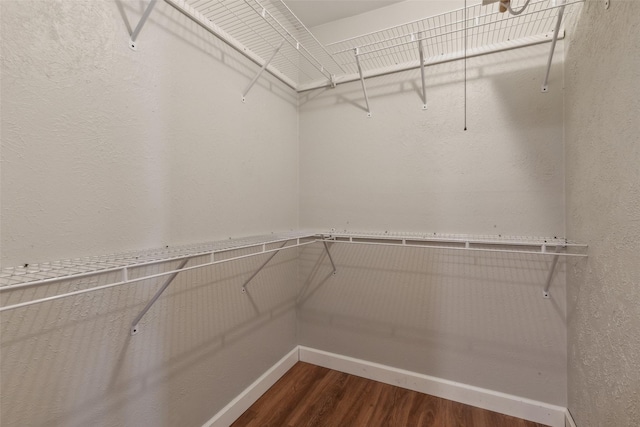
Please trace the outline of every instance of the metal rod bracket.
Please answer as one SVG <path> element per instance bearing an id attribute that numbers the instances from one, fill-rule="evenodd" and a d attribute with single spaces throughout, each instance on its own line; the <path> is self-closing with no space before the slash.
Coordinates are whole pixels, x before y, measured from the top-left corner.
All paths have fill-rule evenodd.
<path id="1" fill-rule="evenodd" d="M 130 37 L 129 48 L 135 51 L 137 50 L 137 46 L 136 41 L 138 36 L 145 24 L 148 18 L 156 4 L 158 0 L 151 0 L 144 12 L 135 28 Z"/>
<path id="2" fill-rule="evenodd" d="M 367 117 L 372 117 L 372 116 L 369 104 L 369 100 L 366 87 L 362 69 L 359 57 L 359 49 L 355 47 L 354 52 L 354 53 L 360 78 L 363 91 L 366 105 Z"/>
<path id="3" fill-rule="evenodd" d="M 280 251 L 282 249 L 284 249 L 288 242 L 289 241 L 285 241 L 278 249 L 278 250 L 271 254 L 267 260 L 244 282 L 241 288 L 242 292 L 246 294 L 246 287 L 259 273 Z M 263 251 L 267 250 L 266 249 L 265 245 L 263 245 Z"/>
<path id="4" fill-rule="evenodd" d="M 179 271 L 176 271 L 167 278 L 165 282 L 143 309 L 134 320 L 131 327 L 130 331 L 131 335 L 136 335 L 139 331 L 139 323 L 144 316 L 155 303 L 172 282 L 179 273 Z M 188 262 L 190 258 L 185 258 L 180 264 L 176 270 L 180 270 L 184 268 Z"/>
<path id="5" fill-rule="evenodd" d="M 558 15 L 554 32 L 547 65 L 547 69 L 543 84 L 540 91 L 544 93 L 548 92 L 548 83 L 552 62 L 557 41 L 559 34 L 564 12 L 565 8 L 565 4 L 559 8 Z M 566 0 L 562 0 L 564 4 Z"/>
<path id="6" fill-rule="evenodd" d="M 327 244 L 325 239 L 323 238 L 322 242 L 323 242 L 324 247 L 327 254 L 331 263 L 333 270 L 333 274 L 334 276 L 337 272 L 337 270 L 333 259 L 331 255 Z"/>
<path id="7" fill-rule="evenodd" d="M 254 85 L 259 78 L 275 57 L 281 48 L 284 44 L 286 40 L 284 38 L 276 48 L 269 59 L 263 64 L 261 68 L 256 75 L 249 84 L 243 93 L 242 98 L 243 104 L 247 95 Z"/>
<path id="8" fill-rule="evenodd" d="M 543 298 L 550 298 L 549 288 L 550 288 L 559 257 L 558 252 L 559 254 L 564 247 L 558 246 L 556 248 L 556 254 L 553 258 L 551 266 L 547 276 L 546 282 L 545 286 L 543 290 Z M 543 244 L 542 252 L 545 252 L 545 247 Z"/>

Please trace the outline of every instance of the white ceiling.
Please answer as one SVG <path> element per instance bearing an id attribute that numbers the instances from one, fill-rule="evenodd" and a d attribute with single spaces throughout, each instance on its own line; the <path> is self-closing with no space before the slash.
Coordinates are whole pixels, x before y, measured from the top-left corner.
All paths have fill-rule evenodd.
<path id="1" fill-rule="evenodd" d="M 356 15 L 403 1 L 405 0 L 283 0 L 286 4 L 307 28 L 309 28 L 347 17 Z"/>

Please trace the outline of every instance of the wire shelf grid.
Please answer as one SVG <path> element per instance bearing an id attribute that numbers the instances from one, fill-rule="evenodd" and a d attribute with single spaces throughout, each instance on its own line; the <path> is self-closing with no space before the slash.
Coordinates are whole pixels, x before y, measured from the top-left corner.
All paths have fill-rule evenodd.
<path id="1" fill-rule="evenodd" d="M 69 280 L 90 275 L 101 274 L 121 270 L 125 268 L 134 268 L 186 258 L 193 258 L 209 254 L 259 246 L 299 239 L 313 238 L 315 233 L 303 232 L 287 232 L 260 236 L 256 236 L 212 242 L 202 244 L 171 247 L 141 251 L 136 251 L 100 256 L 95 256 L 14 267 L 4 268 L 0 271 L 0 290 L 19 285 L 40 282 Z"/>
<path id="2" fill-rule="evenodd" d="M 422 43 L 427 63 L 443 57 L 463 56 L 466 50 L 468 55 L 480 50 L 487 51 L 502 49 L 509 45 L 517 45 L 519 41 L 534 37 L 547 38 L 553 33 L 560 6 L 565 6 L 564 18 L 560 31 L 562 33 L 575 5 L 581 4 L 584 0 L 570 1 L 563 3 L 559 0 L 534 0 L 529 5 L 525 12 L 517 16 L 499 12 L 498 3 L 485 6 L 478 4 L 377 31 L 333 43 L 327 46 L 333 53 L 338 63 L 349 73 L 358 73 L 356 54 L 365 70 L 381 70 L 403 65 L 419 63 L 418 43 Z"/>
<path id="3" fill-rule="evenodd" d="M 281 0 L 203 0 L 184 0 L 197 14 L 222 30 L 261 59 L 264 64 L 284 39 L 284 44 L 270 64 L 296 85 L 314 82 L 331 80 L 331 75 L 341 72 L 341 68 L 322 44 L 318 41 Z"/>

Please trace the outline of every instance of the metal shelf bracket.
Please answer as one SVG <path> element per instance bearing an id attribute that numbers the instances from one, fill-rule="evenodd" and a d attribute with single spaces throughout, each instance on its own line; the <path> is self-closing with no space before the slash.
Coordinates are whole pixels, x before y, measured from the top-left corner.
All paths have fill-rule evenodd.
<path id="1" fill-rule="evenodd" d="M 549 288 L 550 288 L 555 270 L 559 259 L 559 255 L 555 255 L 553 258 L 550 269 L 548 273 L 545 286 L 543 292 L 543 298 L 550 298 Z M 563 248 L 559 245 L 556 249 L 556 254 L 560 253 Z M 543 245 L 543 253 L 545 248 Z"/>
<path id="2" fill-rule="evenodd" d="M 427 111 L 427 99 L 426 95 L 425 76 L 425 65 L 424 50 L 422 40 L 421 33 L 418 33 L 418 41 L 419 57 L 421 74 L 422 86 L 422 97 L 423 105 L 422 109 Z"/>
<path id="3" fill-rule="evenodd" d="M 261 68 L 256 75 L 249 84 L 243 93 L 242 98 L 242 102 L 245 102 L 245 98 L 256 82 L 275 57 L 285 42 L 284 38 L 274 51 L 269 59 L 263 64 Z"/>
<path id="4" fill-rule="evenodd" d="M 544 93 L 548 92 L 548 82 L 554 53 L 557 41 L 559 34 L 562 21 L 566 5 L 563 3 L 567 2 L 565 0 L 561 0 L 563 4 L 559 9 L 557 19 L 550 50 L 547 66 L 547 70 L 541 90 Z"/>
<path id="5" fill-rule="evenodd" d="M 285 241 L 278 249 L 280 250 L 278 250 L 271 254 L 267 260 L 244 282 L 241 288 L 243 293 L 246 293 L 246 287 L 260 272 L 280 251 L 281 248 L 282 249 L 287 245 L 288 241 Z M 263 250 L 265 249 L 263 246 Z"/>
<path id="6" fill-rule="evenodd" d="M 139 323 L 144 316 L 155 303 L 163 293 L 173 281 L 179 273 L 179 271 L 176 271 L 167 278 L 162 286 L 156 293 L 143 309 L 138 315 L 132 323 L 131 329 L 130 331 L 131 335 L 136 335 L 139 331 Z M 180 264 L 176 270 L 182 270 L 186 265 L 191 258 L 185 258 Z"/>
<path id="7" fill-rule="evenodd" d="M 337 272 L 337 270 L 333 259 L 330 253 L 327 243 L 325 239 L 322 240 L 326 252 L 328 256 L 332 266 L 334 276 Z"/>
<path id="8" fill-rule="evenodd" d="M 157 3 L 157 0 L 151 0 L 144 12 L 137 25 L 132 33 L 130 37 L 129 46 L 133 51 L 137 50 L 137 46 L 136 42 L 137 38 L 145 24 L 147 20 L 153 9 Z"/>
<path id="9" fill-rule="evenodd" d="M 354 52 L 354 53 L 361 82 L 365 100 L 366 105 L 367 117 L 372 117 L 371 110 L 370 111 L 369 101 L 362 69 L 359 57 L 359 49 L 355 47 Z"/>

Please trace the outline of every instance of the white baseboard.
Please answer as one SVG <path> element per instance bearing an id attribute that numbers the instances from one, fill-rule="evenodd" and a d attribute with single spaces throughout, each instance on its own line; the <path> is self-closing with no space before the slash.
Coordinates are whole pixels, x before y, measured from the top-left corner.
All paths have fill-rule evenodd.
<path id="1" fill-rule="evenodd" d="M 248 409 L 252 405 L 276 382 L 299 361 L 298 351 L 298 347 L 296 347 L 262 375 L 207 422 L 202 427 L 228 427 Z"/>
<path id="2" fill-rule="evenodd" d="M 566 409 L 565 420 L 565 427 L 577 427 L 577 426 L 571 414 L 568 409 Z"/>
<path id="3" fill-rule="evenodd" d="M 228 427 L 254 403 L 297 362 L 301 361 L 369 379 L 470 405 L 554 427 L 577 427 L 566 408 L 503 393 L 438 378 L 349 357 L 301 346 L 297 346 L 234 399 L 206 423 L 202 427 Z"/>
<path id="4" fill-rule="evenodd" d="M 373 380 L 393 385 L 493 411 L 554 427 L 565 427 L 566 408 L 477 387 L 412 372 L 362 360 L 299 346 L 299 360 L 309 363 Z"/>

